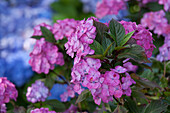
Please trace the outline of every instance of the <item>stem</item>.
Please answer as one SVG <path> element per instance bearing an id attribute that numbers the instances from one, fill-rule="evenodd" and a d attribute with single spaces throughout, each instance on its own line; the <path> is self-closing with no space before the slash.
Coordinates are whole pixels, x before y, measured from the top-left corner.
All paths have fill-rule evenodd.
<path id="1" fill-rule="evenodd" d="M 12 101 L 9 102 L 15 107 L 15 103 Z"/>
<path id="2" fill-rule="evenodd" d="M 78 103 L 78 107 L 81 112 L 82 110 L 81 105 L 82 104 Z"/>
<path id="3" fill-rule="evenodd" d="M 113 95 L 113 97 L 119 105 L 122 105 L 122 103 L 120 103 Z"/>
<path id="4" fill-rule="evenodd" d="M 40 107 L 42 107 L 42 101 L 40 101 Z"/>
<path id="5" fill-rule="evenodd" d="M 65 80 L 62 76 L 58 74 L 54 71 L 53 70 L 51 71 L 55 74 L 61 79 L 68 85 L 69 85 L 68 81 Z"/>
<path id="6" fill-rule="evenodd" d="M 163 76 L 165 77 L 166 73 L 166 62 L 164 60 L 164 72 Z"/>

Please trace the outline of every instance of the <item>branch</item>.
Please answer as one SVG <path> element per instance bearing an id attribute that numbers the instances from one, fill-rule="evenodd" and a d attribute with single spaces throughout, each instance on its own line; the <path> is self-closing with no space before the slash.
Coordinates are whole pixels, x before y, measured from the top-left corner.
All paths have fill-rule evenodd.
<path id="1" fill-rule="evenodd" d="M 61 79 L 65 82 L 63 83 L 67 83 L 65 84 L 69 85 L 68 81 L 65 80 L 62 76 L 58 74 L 54 71 L 53 70 L 51 71 Z"/>

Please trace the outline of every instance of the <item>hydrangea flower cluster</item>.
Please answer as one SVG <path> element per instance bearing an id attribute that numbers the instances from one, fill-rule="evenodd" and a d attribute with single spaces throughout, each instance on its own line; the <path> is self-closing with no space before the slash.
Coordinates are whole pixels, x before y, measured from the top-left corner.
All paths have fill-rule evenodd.
<path id="1" fill-rule="evenodd" d="M 115 69 L 109 69 L 112 71 L 106 71 L 105 74 L 101 74 L 100 81 L 101 86 L 95 89 L 91 89 L 91 92 L 93 96 L 93 98 L 96 104 L 100 105 L 101 101 L 101 100 L 106 103 L 108 103 L 108 102 L 113 100 L 113 96 L 117 98 L 119 98 L 124 94 L 128 96 L 132 95 L 131 94 L 131 89 L 130 87 L 131 85 L 136 83 L 133 79 L 132 80 L 130 76 L 127 72 L 126 73 L 127 69 L 122 67 L 123 66 L 116 66 Z M 123 72 L 124 74 L 125 72 L 125 77 L 121 77 Z"/>
<path id="2" fill-rule="evenodd" d="M 34 103 L 41 101 L 45 101 L 46 99 L 49 95 L 49 90 L 44 84 L 44 83 L 38 80 L 33 84 L 30 86 L 32 87 L 28 87 L 27 90 L 26 96 L 28 101 Z"/>
<path id="3" fill-rule="evenodd" d="M 136 71 L 138 67 L 139 66 L 134 65 L 130 62 L 127 62 L 123 64 L 123 68 L 124 66 L 127 70 L 127 71 L 131 72 L 129 71 L 135 72 L 136 72 Z"/>
<path id="4" fill-rule="evenodd" d="M 148 27 L 149 29 L 155 31 L 153 32 L 159 35 L 164 34 L 165 30 L 162 28 L 164 28 L 168 25 L 168 21 L 165 17 L 165 12 L 163 10 L 159 10 L 161 11 L 153 12 L 145 13 L 142 19 L 141 18 L 141 23 L 144 27 Z"/>
<path id="5" fill-rule="evenodd" d="M 16 102 L 16 99 L 18 95 L 18 93 L 16 89 L 14 84 L 9 81 L 8 81 L 6 77 L 0 77 L 0 105 L 5 104 L 3 103 L 7 103 L 11 100 L 9 99 L 14 99 Z"/>
<path id="6" fill-rule="evenodd" d="M 96 12 L 95 13 L 98 18 L 101 18 L 107 15 L 109 15 L 113 14 L 117 15 L 120 10 L 126 9 L 126 2 L 125 4 L 124 0 L 102 0 L 102 2 L 98 2 L 96 8 Z"/>
<path id="7" fill-rule="evenodd" d="M 33 76 L 33 72 L 28 62 L 29 58 L 29 54 L 32 49 L 33 46 L 32 46 L 35 42 L 35 40 L 30 38 L 32 33 L 33 33 L 33 27 L 38 24 L 44 22 L 48 23 L 48 24 L 52 23 L 52 12 L 49 6 L 53 2 L 57 0 L 5 0 L 1 0 L 0 3 L 0 15 L 1 19 L 0 26 L 1 24 L 0 31 L 0 66 L 1 64 L 0 72 L 2 72 L 0 76 L 4 75 L 6 77 L 18 87 L 20 87 L 26 83 Z"/>
<path id="8" fill-rule="evenodd" d="M 0 113 L 6 113 L 6 105 L 5 104 L 1 104 L 0 107 Z"/>
<path id="9" fill-rule="evenodd" d="M 166 61 L 170 60 L 170 40 L 164 44 L 162 44 L 164 45 L 159 48 L 160 53 L 161 54 L 157 55 L 157 60 L 161 61 L 159 62 Z"/>
<path id="10" fill-rule="evenodd" d="M 159 48 L 160 53 L 157 57 L 157 60 L 162 61 L 160 62 L 170 60 L 170 50 L 168 45 L 169 45 L 170 40 L 169 36 L 170 38 L 170 24 L 169 26 L 168 21 L 165 17 L 165 12 L 162 10 L 159 11 L 155 12 L 151 12 L 144 14 L 144 16 L 141 21 L 141 23 L 144 27 L 148 27 L 150 30 L 154 30 L 154 34 L 155 32 L 156 34 L 165 36 L 164 44 L 163 46 Z"/>
<path id="11" fill-rule="evenodd" d="M 170 1 L 168 0 L 159 0 L 159 4 L 163 4 L 164 6 L 164 10 L 166 11 L 170 11 Z"/>
<path id="12" fill-rule="evenodd" d="M 153 43 L 153 39 L 152 34 L 149 30 L 145 29 L 142 25 L 136 25 L 136 24 L 135 22 L 131 22 L 121 21 L 120 23 L 124 26 L 126 34 L 135 30 L 135 32 L 132 37 L 134 40 L 135 38 L 136 44 L 137 44 L 141 46 L 145 49 L 145 52 L 148 58 L 150 58 L 152 55 L 152 51 L 153 51 L 155 47 Z"/>
<path id="13" fill-rule="evenodd" d="M 97 20 L 95 18 L 91 17 L 92 18 L 88 18 L 86 21 L 85 19 L 79 22 L 79 24 L 76 28 L 76 31 L 73 33 L 72 33 L 70 37 L 66 37 L 68 38 L 68 42 L 65 45 L 66 51 L 67 49 L 67 54 L 73 58 L 74 56 L 74 52 L 78 52 L 78 54 L 81 50 L 82 55 L 80 56 L 83 56 L 83 52 L 85 55 L 86 51 L 89 51 L 89 49 L 87 50 L 85 49 L 90 47 L 88 45 L 93 43 L 93 39 L 95 39 L 96 34 L 95 30 L 96 32 L 96 28 L 93 25 L 93 19 Z"/>
<path id="14" fill-rule="evenodd" d="M 37 108 L 33 110 L 32 109 L 30 113 L 57 113 L 54 111 L 49 111 L 49 108 L 45 108 L 41 107 L 43 108 Z"/>
<path id="15" fill-rule="evenodd" d="M 44 38 L 39 39 L 41 40 L 37 40 L 33 50 L 30 54 L 31 60 L 30 58 L 29 63 L 32 67 L 32 69 L 38 73 L 42 73 L 42 72 L 46 74 L 48 74 L 50 69 L 54 69 L 55 65 L 55 64 L 60 65 L 64 65 L 64 63 L 63 54 L 60 52 L 58 52 L 58 47 L 53 44 L 49 42 L 46 42 Z M 39 25 L 34 28 L 34 32 L 33 36 L 41 36 L 42 34 L 41 29 L 40 31 L 40 26 L 45 26 L 47 29 L 52 30 L 52 27 L 44 23 Z"/>
<path id="16" fill-rule="evenodd" d="M 75 33 L 77 25 L 79 24 L 79 21 L 77 21 L 73 19 L 65 19 L 63 20 L 57 20 L 57 23 L 54 23 L 52 31 L 56 40 L 60 40 L 64 38 L 65 37 L 69 37 L 74 33 Z"/>
<path id="17" fill-rule="evenodd" d="M 76 92 L 75 92 L 76 90 L 78 94 L 82 94 L 80 93 L 84 90 L 80 87 L 82 86 L 71 84 L 69 86 L 68 85 L 66 89 L 67 91 L 60 95 L 61 100 L 62 102 L 66 102 L 70 96 L 72 99 L 74 97 Z M 78 91 L 75 89 L 78 88 Z"/>

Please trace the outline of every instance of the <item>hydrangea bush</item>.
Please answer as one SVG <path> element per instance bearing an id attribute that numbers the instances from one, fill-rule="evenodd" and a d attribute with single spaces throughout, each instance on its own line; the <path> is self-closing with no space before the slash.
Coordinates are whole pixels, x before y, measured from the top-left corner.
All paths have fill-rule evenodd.
<path id="1" fill-rule="evenodd" d="M 96 0 L 93 5 L 95 7 L 92 12 L 97 16 L 87 16 L 87 18 L 81 19 L 75 19 L 66 12 L 61 16 L 67 18 L 55 20 L 53 24 L 42 23 L 34 27 L 32 37 L 36 42 L 30 54 L 29 64 L 38 75 L 29 82 L 24 88 L 23 93 L 20 89 L 16 90 L 15 85 L 10 82 L 5 78 L 1 77 L 0 80 L 0 112 L 5 113 L 11 111 L 15 113 L 19 112 L 36 113 L 56 113 L 60 112 L 67 113 L 91 112 L 96 113 L 100 112 L 107 113 L 156 113 L 169 112 L 169 102 L 170 98 L 168 82 L 169 78 L 168 76 L 170 67 L 169 63 L 170 57 L 170 25 L 167 16 L 169 9 L 168 0 L 166 5 L 163 0 L 111 0 L 104 0 L 98 1 Z M 60 0 L 51 4 L 51 7 L 61 13 L 62 11 L 54 7 L 67 6 L 64 10 L 67 11 L 69 7 L 73 8 L 71 3 L 75 3 L 76 0 L 63 2 Z M 127 10 L 129 11 L 128 21 L 121 19 L 112 19 L 103 21 L 107 15 L 113 15 L 118 16 L 120 11 Z M 13 101 L 12 99 L 16 100 L 18 94 L 23 96 L 22 104 Z M 87 5 L 89 1 L 81 0 Z M 159 41 L 165 42 L 161 45 Z M 149 5 L 156 5 L 154 8 Z M 131 10 L 135 7 L 135 11 Z M 157 6 L 157 9 L 153 9 Z"/>

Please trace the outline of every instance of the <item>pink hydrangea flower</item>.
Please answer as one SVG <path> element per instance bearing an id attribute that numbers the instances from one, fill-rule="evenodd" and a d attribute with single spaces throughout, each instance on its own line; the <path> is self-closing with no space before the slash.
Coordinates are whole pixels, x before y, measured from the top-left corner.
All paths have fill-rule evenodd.
<path id="1" fill-rule="evenodd" d="M 83 90 L 79 84 L 71 84 L 67 87 L 67 91 L 60 95 L 60 96 L 62 102 L 66 102 L 70 96 L 72 99 L 75 95 L 75 93 L 81 94 L 81 93 L 84 89 Z"/>
<path id="2" fill-rule="evenodd" d="M 108 102 L 113 100 L 113 95 L 116 98 L 120 98 L 124 94 L 128 96 L 132 95 L 131 94 L 131 89 L 130 87 L 131 85 L 137 83 L 132 79 L 131 79 L 130 75 L 126 72 L 127 71 L 122 68 L 124 67 L 119 66 L 114 68 L 117 68 L 115 69 L 109 69 L 112 71 L 106 71 L 105 74 L 101 74 L 99 80 L 98 84 L 99 83 L 101 84 L 100 87 L 96 87 L 96 88 L 89 89 L 91 92 L 94 100 L 96 104 L 100 105 L 101 101 L 106 102 L 104 103 L 108 103 Z M 115 71 L 116 69 L 120 69 L 118 68 L 123 69 L 123 72 L 121 73 L 117 73 L 121 71 Z M 124 73 L 125 73 L 126 77 L 120 77 L 120 74 Z"/>
<path id="3" fill-rule="evenodd" d="M 49 90 L 44 84 L 44 83 L 38 80 L 33 84 L 32 83 L 31 87 L 28 87 L 27 90 L 26 96 L 28 101 L 34 103 L 42 101 L 45 101 L 46 99 L 49 95 Z"/>
<path id="4" fill-rule="evenodd" d="M 124 1 L 125 0 L 102 0 L 102 2 L 98 2 L 96 8 L 96 12 L 95 13 L 98 18 L 103 18 L 104 16 L 113 14 L 117 15 L 120 10 L 125 9 L 126 9 L 126 5 Z"/>
<path id="5" fill-rule="evenodd" d="M 131 22 L 121 21 L 120 23 L 124 26 L 126 34 L 135 30 L 136 30 L 134 34 L 133 33 L 132 38 L 136 40 L 136 44 L 137 44 L 144 48 L 145 50 L 145 52 L 148 58 L 150 58 L 152 55 L 152 51 L 153 51 L 155 47 L 153 43 L 153 39 L 152 34 L 149 30 L 145 29 L 144 27 L 140 25 L 136 25 L 136 24 L 135 22 Z"/>
<path id="6" fill-rule="evenodd" d="M 162 44 L 164 45 L 159 48 L 160 53 L 161 54 L 157 55 L 157 60 L 161 61 L 159 62 L 166 61 L 170 60 L 170 40 L 168 41 L 164 44 Z"/>
<path id="7" fill-rule="evenodd" d="M 74 53 L 78 51 L 82 51 L 82 52 L 86 51 L 85 48 L 87 48 L 88 45 L 93 43 L 93 39 L 95 39 L 96 33 L 96 29 L 93 25 L 93 19 L 96 19 L 92 17 L 90 19 L 89 17 L 86 21 L 84 20 L 80 21 L 80 23 L 77 27 L 75 33 L 73 33 L 69 38 L 68 36 L 68 41 L 65 45 L 65 47 L 67 51 L 66 53 L 73 58 L 74 57 Z"/>
<path id="8" fill-rule="evenodd" d="M 60 40 L 64 38 L 65 37 L 70 37 L 74 32 L 75 34 L 76 28 L 79 24 L 79 21 L 77 21 L 73 19 L 65 19 L 63 20 L 57 20 L 57 23 L 54 23 L 52 31 L 56 40 Z"/>
<path id="9" fill-rule="evenodd" d="M 132 80 L 129 74 L 128 73 L 124 74 L 126 75 L 126 77 L 122 77 L 122 87 L 124 94 L 126 94 L 128 96 L 132 95 L 131 94 L 131 90 L 130 86 L 133 84 L 137 84 L 136 83 L 133 79 Z"/>
<path id="10" fill-rule="evenodd" d="M 128 71 L 136 72 L 136 71 L 138 67 L 139 66 L 134 65 L 130 62 L 127 62 L 123 64 L 123 68 L 124 66 L 127 70 Z"/>
<path id="11" fill-rule="evenodd" d="M 120 79 L 120 75 L 119 74 L 114 72 L 115 71 L 107 71 L 109 72 L 105 72 L 105 81 L 106 81 L 108 85 L 112 86 L 116 86 L 120 84 L 120 80 L 118 79 Z"/>
<path id="12" fill-rule="evenodd" d="M 55 65 L 56 64 L 60 65 L 64 65 L 64 61 L 62 53 L 58 52 L 58 47 L 49 42 L 46 42 L 44 38 L 39 39 L 41 40 L 37 40 L 33 50 L 30 54 L 31 60 L 30 58 L 29 63 L 32 67 L 32 69 L 38 73 L 42 73 L 42 72 L 46 74 L 48 74 L 50 69 L 51 70 L 54 69 Z"/>
<path id="13" fill-rule="evenodd" d="M 18 93 L 16 89 L 14 84 L 9 81 L 8 81 L 6 77 L 0 77 L 0 105 L 5 104 L 3 103 L 7 103 L 11 100 L 9 99 L 14 99 L 16 102 L 16 99 L 18 95 Z"/>
<path id="14" fill-rule="evenodd" d="M 153 12 L 145 13 L 142 19 L 141 18 L 141 22 L 142 26 L 147 27 L 151 30 L 155 31 L 153 32 L 159 35 L 163 34 L 165 31 L 165 30 L 164 28 L 168 25 L 168 21 L 165 17 L 165 12 L 163 10 L 159 10 L 161 11 Z"/>
<path id="15" fill-rule="evenodd" d="M 118 73 L 124 73 L 128 70 L 127 69 L 121 66 L 116 66 L 115 69 L 111 69 L 115 72 Z"/>
<path id="16" fill-rule="evenodd" d="M 90 68 L 92 68 L 96 70 L 96 71 L 100 68 L 101 64 L 99 59 L 87 58 L 83 59 L 82 58 L 79 62 L 79 63 L 74 64 L 71 75 L 72 77 L 71 83 L 72 82 L 81 81 L 83 78 L 83 81 L 85 77 L 89 72 Z"/>
<path id="17" fill-rule="evenodd" d="M 45 27 L 49 30 L 52 31 L 52 26 L 46 24 L 46 23 L 42 23 L 34 27 L 34 31 L 33 36 L 42 36 L 43 35 L 41 31 L 41 27 L 40 29 L 41 26 Z"/>
<path id="18" fill-rule="evenodd" d="M 1 104 L 0 107 L 0 113 L 6 113 L 6 109 L 7 109 L 5 104 Z"/>
<path id="19" fill-rule="evenodd" d="M 164 6 L 164 10 L 166 11 L 170 11 L 170 0 L 159 0 L 159 4 L 163 4 Z"/>
<path id="20" fill-rule="evenodd" d="M 101 86 L 99 85 L 101 85 L 99 81 L 100 73 L 100 72 L 93 68 L 90 68 L 88 74 L 88 76 L 87 74 L 82 84 L 83 86 L 88 88 L 89 89 L 95 89 L 99 87 Z"/>
<path id="21" fill-rule="evenodd" d="M 45 108 L 41 107 L 43 108 L 37 108 L 33 110 L 32 109 L 30 113 L 57 113 L 54 111 L 49 111 L 49 108 Z"/>

